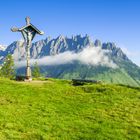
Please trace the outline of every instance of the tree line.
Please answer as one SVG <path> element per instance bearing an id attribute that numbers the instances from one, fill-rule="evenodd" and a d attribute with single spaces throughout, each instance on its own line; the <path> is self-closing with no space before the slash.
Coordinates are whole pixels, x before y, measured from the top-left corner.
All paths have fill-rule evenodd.
<path id="1" fill-rule="evenodd" d="M 16 71 L 14 63 L 14 60 L 11 54 L 8 54 L 5 59 L 3 63 L 0 68 L 0 77 L 3 77 L 11 79 L 15 79 L 16 75 Z M 35 62 L 32 69 L 32 74 L 33 78 L 37 78 L 41 76 L 40 69 L 40 67 L 39 67 L 37 62 Z"/>

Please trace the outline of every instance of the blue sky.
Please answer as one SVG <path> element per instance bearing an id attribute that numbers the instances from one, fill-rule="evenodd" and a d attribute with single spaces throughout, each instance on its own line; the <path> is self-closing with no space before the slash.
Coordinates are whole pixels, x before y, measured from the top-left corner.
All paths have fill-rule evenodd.
<path id="1" fill-rule="evenodd" d="M 8 45 L 14 41 L 22 38 L 19 33 L 12 33 L 9 29 L 13 26 L 21 27 L 21 26 L 25 25 L 25 16 L 31 16 L 31 22 L 46 33 L 44 36 L 37 36 L 35 40 L 39 40 L 48 37 L 46 36 L 56 37 L 61 34 L 71 37 L 72 35 L 81 34 L 83 35 L 88 34 L 94 39 L 98 38 L 103 42 L 115 42 L 118 46 L 123 48 L 123 49 L 134 62 L 140 65 L 140 7 L 140 0 L 1 0 L 0 2 L 1 6 L 0 11 L 0 44 L 4 44 Z"/>

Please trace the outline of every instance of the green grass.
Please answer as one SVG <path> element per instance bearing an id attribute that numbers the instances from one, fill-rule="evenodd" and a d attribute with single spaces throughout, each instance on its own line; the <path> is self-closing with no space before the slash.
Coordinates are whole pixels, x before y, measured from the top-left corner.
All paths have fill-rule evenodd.
<path id="1" fill-rule="evenodd" d="M 140 88 L 134 88 L 125 86 L 117 85 L 112 85 L 98 84 L 79 86 L 76 87 L 72 85 L 70 81 L 60 80 L 51 79 L 46 81 L 38 81 L 29 83 L 19 82 L 12 81 L 4 79 L 0 79 L 0 140 L 67 140 L 132 140 L 140 140 Z"/>

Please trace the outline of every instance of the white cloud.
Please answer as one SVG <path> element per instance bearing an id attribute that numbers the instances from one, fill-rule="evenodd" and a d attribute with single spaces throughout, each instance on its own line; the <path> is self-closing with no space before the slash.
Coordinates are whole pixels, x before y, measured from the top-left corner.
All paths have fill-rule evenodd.
<path id="1" fill-rule="evenodd" d="M 114 68 L 115 68 L 118 66 L 114 63 L 108 58 L 106 54 L 108 52 L 103 50 L 99 47 L 87 47 L 80 52 L 76 53 L 69 51 L 52 56 L 48 56 L 38 59 L 31 59 L 30 62 L 32 66 L 36 61 L 39 65 L 47 66 L 50 65 L 58 65 L 62 64 L 73 63 L 74 61 L 78 61 L 84 64 L 91 65 L 100 65 L 109 67 Z M 26 65 L 26 61 L 21 61 L 19 62 L 15 62 L 17 67 L 22 67 Z"/>

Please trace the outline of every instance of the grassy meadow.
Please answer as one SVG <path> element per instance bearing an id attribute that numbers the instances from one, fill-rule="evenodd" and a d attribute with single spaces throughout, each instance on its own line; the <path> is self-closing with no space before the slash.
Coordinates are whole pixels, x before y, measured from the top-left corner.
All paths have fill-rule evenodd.
<path id="1" fill-rule="evenodd" d="M 71 81 L 52 79 L 45 80 L 39 81 L 34 81 L 29 83 L 25 82 L 20 82 L 12 81 L 5 79 L 0 78 L 0 140 L 128 140 L 140 140 L 140 88 L 136 88 L 125 86 L 119 85 L 97 84 L 90 84 L 82 86 L 73 86 Z"/>

